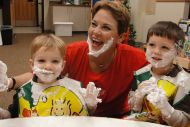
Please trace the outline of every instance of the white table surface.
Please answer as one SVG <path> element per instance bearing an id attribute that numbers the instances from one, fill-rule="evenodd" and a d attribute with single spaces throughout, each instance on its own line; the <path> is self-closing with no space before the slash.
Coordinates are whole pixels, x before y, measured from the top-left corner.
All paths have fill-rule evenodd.
<path id="1" fill-rule="evenodd" d="M 119 119 L 100 117 L 81 117 L 83 116 L 77 117 L 59 117 L 52 116 L 48 117 L 41 117 L 23 118 L 18 118 L 10 119 L 0 120 L 0 127 L 169 127 L 167 126 L 151 123 L 145 122 L 143 122 L 132 121 Z"/>

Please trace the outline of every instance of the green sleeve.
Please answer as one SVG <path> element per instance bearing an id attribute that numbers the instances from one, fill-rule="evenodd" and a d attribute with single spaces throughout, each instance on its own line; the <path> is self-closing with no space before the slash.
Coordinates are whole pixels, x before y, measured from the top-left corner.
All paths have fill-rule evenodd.
<path id="1" fill-rule="evenodd" d="M 141 74 L 137 74 L 135 71 L 134 76 L 134 80 L 132 84 L 132 89 L 133 91 L 137 89 L 138 85 L 143 81 L 150 79 L 151 75 L 152 76 L 150 72 L 151 71 L 148 71 Z"/>

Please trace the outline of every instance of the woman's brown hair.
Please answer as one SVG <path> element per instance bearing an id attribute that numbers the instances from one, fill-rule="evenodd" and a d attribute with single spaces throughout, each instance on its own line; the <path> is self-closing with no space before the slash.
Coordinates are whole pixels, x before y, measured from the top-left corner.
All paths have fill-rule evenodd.
<path id="1" fill-rule="evenodd" d="M 101 0 L 101 1 L 96 2 L 96 3 L 93 8 L 92 13 L 92 19 L 95 16 L 98 11 L 102 9 L 110 11 L 112 15 L 115 19 L 117 21 L 118 27 L 118 34 L 121 35 L 122 33 L 126 33 L 128 29 L 130 21 L 130 17 L 128 9 L 123 5 L 112 1 Z"/>

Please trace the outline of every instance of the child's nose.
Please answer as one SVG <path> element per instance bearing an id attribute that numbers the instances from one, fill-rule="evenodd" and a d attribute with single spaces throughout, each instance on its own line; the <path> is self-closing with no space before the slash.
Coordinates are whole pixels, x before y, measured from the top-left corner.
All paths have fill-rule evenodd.
<path id="1" fill-rule="evenodd" d="M 160 55 L 161 54 L 161 50 L 160 49 L 156 47 L 154 50 L 154 53 Z"/>
<path id="2" fill-rule="evenodd" d="M 47 70 L 51 70 L 52 66 L 51 63 L 46 63 L 45 66 L 46 71 Z"/>

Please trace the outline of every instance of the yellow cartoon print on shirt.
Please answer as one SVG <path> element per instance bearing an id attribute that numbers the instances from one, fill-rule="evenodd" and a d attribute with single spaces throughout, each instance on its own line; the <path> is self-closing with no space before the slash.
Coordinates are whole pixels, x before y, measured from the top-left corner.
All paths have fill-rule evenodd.
<path id="1" fill-rule="evenodd" d="M 22 95 L 19 99 L 20 109 L 20 117 L 41 116 L 58 116 L 69 115 L 67 116 L 77 115 L 81 116 L 82 115 L 88 115 L 88 111 L 87 110 L 84 106 L 79 97 L 72 91 L 62 86 L 52 86 L 48 88 L 47 88 L 42 91 L 40 95 L 37 103 L 31 107 L 31 106 L 28 100 L 26 100 Z"/>

